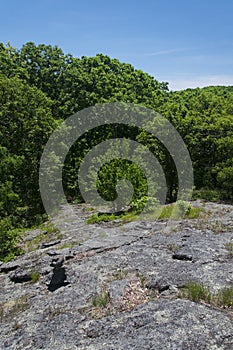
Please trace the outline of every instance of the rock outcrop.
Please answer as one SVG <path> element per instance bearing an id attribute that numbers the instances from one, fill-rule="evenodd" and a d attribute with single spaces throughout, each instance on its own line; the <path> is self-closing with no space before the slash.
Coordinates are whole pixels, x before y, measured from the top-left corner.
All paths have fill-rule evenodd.
<path id="1" fill-rule="evenodd" d="M 229 350 L 233 348 L 233 323 L 232 294 L 228 294 L 228 302 L 214 302 L 215 296 L 220 295 L 223 290 L 233 291 L 233 207 L 229 205 L 209 203 L 194 202 L 193 205 L 201 206 L 206 210 L 201 217 L 193 220 L 138 222 L 133 222 L 121 225 L 118 219 L 114 222 L 88 225 L 84 222 L 90 213 L 84 206 L 74 205 L 74 216 L 67 218 L 64 211 L 54 223 L 60 227 L 59 237 L 52 237 L 50 241 L 38 243 L 37 249 L 31 251 L 9 263 L 0 263 L 0 350 L 41 349 L 52 350 L 75 349 L 86 350 L 97 349 L 116 350 L 121 349 L 196 350 Z M 213 299 L 201 297 L 197 300 L 182 293 L 189 283 L 206 288 Z M 40 233 L 38 229 L 27 233 L 25 241 L 34 241 Z"/>

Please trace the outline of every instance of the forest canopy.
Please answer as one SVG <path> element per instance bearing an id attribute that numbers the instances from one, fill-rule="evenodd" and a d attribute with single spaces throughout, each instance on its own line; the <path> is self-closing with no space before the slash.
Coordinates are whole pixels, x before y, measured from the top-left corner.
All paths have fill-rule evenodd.
<path id="1" fill-rule="evenodd" d="M 44 210 L 40 196 L 38 179 L 40 158 L 44 147 L 51 134 L 61 122 L 71 115 L 86 108 L 97 104 L 117 101 L 136 104 L 150 108 L 166 117 L 175 127 L 182 137 L 190 153 L 194 171 L 194 195 L 211 200 L 233 201 L 233 86 L 215 86 L 177 91 L 169 91 L 168 82 L 159 82 L 153 77 L 127 63 L 122 63 L 103 54 L 98 54 L 94 57 L 85 57 L 78 58 L 65 53 L 58 47 L 30 42 L 17 49 L 9 45 L 0 44 L 0 214 L 0 227 L 7 227 L 7 230 L 16 227 L 25 227 L 35 224 L 43 218 Z M 77 182 L 76 175 L 82 159 L 89 149 L 100 142 L 114 137 L 112 127 L 94 130 L 84 135 L 71 149 L 67 157 L 63 173 L 63 186 L 67 196 L 82 202 L 82 197 Z M 98 189 L 106 199 L 111 200 L 116 196 L 115 185 L 117 180 L 125 177 L 132 178 L 136 187 L 134 201 L 146 196 L 146 184 L 141 170 L 128 162 L 120 160 L 115 160 L 100 171 Z M 117 137 L 124 137 L 140 142 L 151 150 L 159 160 L 165 173 L 167 182 L 167 202 L 176 201 L 177 185 L 176 171 L 170 157 L 157 139 L 139 129 L 129 128 L 122 125 L 118 127 Z"/>

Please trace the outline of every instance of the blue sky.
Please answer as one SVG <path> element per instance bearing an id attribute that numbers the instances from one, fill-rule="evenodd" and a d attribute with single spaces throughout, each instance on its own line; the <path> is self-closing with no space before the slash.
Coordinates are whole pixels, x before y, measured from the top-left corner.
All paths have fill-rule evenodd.
<path id="1" fill-rule="evenodd" d="M 233 0 L 146 0 L 142 1 L 120 0 L 114 2 L 108 1 L 76 0 L 20 0 L 9 0 L 5 1 L 1 0 L 0 42 L 9 43 L 18 48 L 29 41 L 60 46 L 65 53 L 70 53 L 77 57 L 86 56 L 93 56 L 99 53 L 104 53 L 121 61 L 130 63 L 136 67 L 152 75 L 160 81 L 168 81 L 170 89 L 177 90 L 183 88 L 212 85 L 233 85 Z"/>

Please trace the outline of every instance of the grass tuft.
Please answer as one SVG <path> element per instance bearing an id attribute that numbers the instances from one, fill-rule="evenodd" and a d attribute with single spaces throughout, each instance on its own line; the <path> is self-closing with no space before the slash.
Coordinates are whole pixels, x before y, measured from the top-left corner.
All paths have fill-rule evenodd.
<path id="1" fill-rule="evenodd" d="M 153 212 L 153 210 L 145 216 L 148 220 L 152 220 L 161 219 L 159 220 L 168 219 L 178 219 L 182 218 L 187 219 L 194 219 L 198 218 L 203 210 L 202 208 L 192 207 L 190 203 L 183 201 L 177 201 L 176 203 L 163 206 L 162 208 L 157 206 Z M 137 220 L 139 212 L 135 210 L 130 209 L 130 210 L 116 214 L 112 213 L 93 213 L 86 221 L 87 224 L 92 224 L 96 223 L 113 221 L 118 219 L 125 223 Z"/>
<path id="2" fill-rule="evenodd" d="M 181 292 L 179 296 L 185 298 L 186 298 L 195 302 L 206 301 L 204 302 L 210 303 L 211 299 L 211 294 L 208 288 L 206 287 L 202 284 L 193 282 L 190 282 L 185 285 L 185 286 L 181 288 Z"/>
<path id="3" fill-rule="evenodd" d="M 96 296 L 95 298 L 94 296 L 92 303 L 94 307 L 102 307 L 100 308 L 106 307 L 110 300 L 109 295 L 107 292 L 102 292 L 101 294 Z"/>
<path id="4" fill-rule="evenodd" d="M 190 282 L 181 288 L 178 297 L 185 298 L 186 298 L 195 302 L 205 302 L 212 305 L 225 308 L 232 308 L 233 306 L 233 287 L 228 287 L 221 290 L 216 294 L 211 294 L 210 290 L 202 284 L 200 283 Z"/>
<path id="5" fill-rule="evenodd" d="M 30 275 L 31 279 L 31 283 L 35 283 L 39 280 L 40 276 L 39 272 L 37 271 L 32 271 Z"/>

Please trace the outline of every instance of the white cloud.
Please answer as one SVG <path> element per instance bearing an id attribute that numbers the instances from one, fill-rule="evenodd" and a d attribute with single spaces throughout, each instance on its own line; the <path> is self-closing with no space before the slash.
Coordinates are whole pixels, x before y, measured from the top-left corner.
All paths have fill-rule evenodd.
<path id="1" fill-rule="evenodd" d="M 166 77 L 166 80 L 162 77 L 160 77 L 159 81 L 168 81 L 169 83 L 169 89 L 174 91 L 179 90 L 190 88 L 193 88 L 217 85 L 222 85 L 226 86 L 233 85 L 233 74 L 232 76 L 226 75 L 209 75 L 205 76 L 195 76 L 185 77 L 183 76 L 179 78 L 179 76 L 175 77 Z"/>

